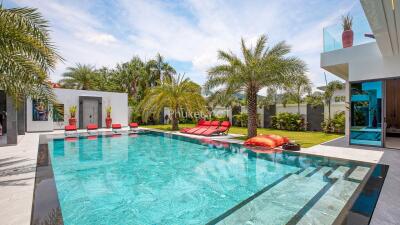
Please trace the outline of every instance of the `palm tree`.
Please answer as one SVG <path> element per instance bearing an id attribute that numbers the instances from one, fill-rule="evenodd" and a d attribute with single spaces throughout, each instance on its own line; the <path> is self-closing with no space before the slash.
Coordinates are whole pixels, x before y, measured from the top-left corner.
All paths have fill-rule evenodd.
<path id="1" fill-rule="evenodd" d="M 48 27 L 48 23 L 36 9 L 30 8 L 14 8 L 6 9 L 0 3 L 0 89 L 3 90 L 17 102 L 27 97 L 39 99 L 47 101 L 55 102 L 55 97 L 48 79 L 48 73 L 54 69 L 57 61 L 62 59 L 57 53 L 55 47 L 50 39 Z"/>
<path id="2" fill-rule="evenodd" d="M 324 95 L 323 93 L 323 98 L 325 103 L 328 107 L 328 118 L 330 121 L 331 117 L 331 102 L 334 92 L 338 90 L 342 90 L 344 88 L 344 84 L 341 82 L 336 80 L 330 82 L 326 85 Z"/>
<path id="3" fill-rule="evenodd" d="M 225 89 L 225 93 L 233 94 L 234 93 L 244 92 L 246 96 L 246 100 L 248 111 L 248 137 L 252 137 L 257 135 L 257 94 L 262 88 L 280 84 L 284 76 L 289 73 L 298 74 L 304 73 L 306 69 L 304 62 L 296 57 L 289 57 L 285 56 L 290 52 L 290 47 L 283 41 L 272 47 L 267 47 L 267 37 L 263 34 L 257 41 L 255 47 L 247 47 L 243 39 L 241 39 L 241 51 L 243 59 L 231 52 L 221 51 L 218 52 L 219 59 L 224 61 L 225 63 L 211 68 L 208 72 L 208 79 L 205 85 L 206 90 L 210 90 L 216 88 L 220 88 Z"/>
<path id="4" fill-rule="evenodd" d="M 128 93 L 129 97 L 135 100 L 140 100 L 139 92 L 143 92 L 146 87 L 147 79 L 145 64 L 139 57 L 133 57 L 129 62 L 121 64 L 122 65 L 117 65 L 116 74 L 116 78 L 121 86 L 122 90 L 123 91 Z"/>
<path id="5" fill-rule="evenodd" d="M 62 87 L 66 88 L 84 90 L 90 90 L 94 89 L 95 77 L 95 71 L 94 66 L 81 64 L 77 63 L 75 67 L 68 67 L 66 72 L 63 75 L 64 79 L 62 79 L 59 81 Z"/>
<path id="6" fill-rule="evenodd" d="M 156 86 L 158 83 L 162 83 L 165 78 L 169 78 L 173 76 L 176 72 L 174 68 L 164 60 L 164 56 L 163 58 L 159 53 L 156 56 L 156 58 L 147 62 L 147 68 L 149 76 L 149 83 L 151 87 Z"/>
<path id="7" fill-rule="evenodd" d="M 151 115 L 159 115 L 165 106 L 171 109 L 171 114 L 172 130 L 179 130 L 179 115 L 182 110 L 189 113 L 202 112 L 205 110 L 205 101 L 201 94 L 201 87 L 197 84 L 184 77 L 183 75 L 174 75 L 174 76 L 165 78 L 162 84 L 148 89 L 144 98 L 139 105 L 139 109 L 141 109 L 143 119 L 146 120 Z"/>
<path id="8" fill-rule="evenodd" d="M 284 90 L 286 91 L 285 96 L 297 103 L 298 114 L 300 114 L 300 105 L 303 100 L 303 96 L 307 94 L 310 94 L 312 90 L 311 83 L 311 82 L 308 77 L 304 74 L 297 74 L 293 75 L 288 75 L 287 80 Z"/>

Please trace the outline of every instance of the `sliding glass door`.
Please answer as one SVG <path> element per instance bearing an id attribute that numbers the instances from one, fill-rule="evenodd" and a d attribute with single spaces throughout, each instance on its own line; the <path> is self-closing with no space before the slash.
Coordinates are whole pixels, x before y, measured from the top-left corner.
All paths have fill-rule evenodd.
<path id="1" fill-rule="evenodd" d="M 351 101 L 350 118 L 350 144 L 354 144 L 378 146 L 382 146 L 382 86 L 382 81 L 371 81 L 369 82 L 351 83 L 350 97 Z"/>

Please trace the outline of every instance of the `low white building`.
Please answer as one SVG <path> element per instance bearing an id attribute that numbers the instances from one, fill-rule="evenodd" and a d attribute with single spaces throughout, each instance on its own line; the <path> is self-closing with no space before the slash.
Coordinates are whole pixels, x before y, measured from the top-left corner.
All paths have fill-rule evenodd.
<path id="1" fill-rule="evenodd" d="M 105 127 L 106 125 L 105 120 L 107 115 L 106 108 L 110 106 L 112 110 L 111 113 L 112 123 L 121 123 L 123 126 L 128 124 L 129 111 L 128 106 L 128 97 L 126 93 L 79 90 L 55 88 L 54 91 L 59 103 L 57 106 L 47 105 L 37 100 L 28 99 L 26 103 L 26 132 L 51 131 L 57 129 L 62 129 L 69 123 L 70 115 L 69 110 L 71 106 L 77 106 L 76 116 L 78 128 L 85 128 L 88 123 L 99 125 L 97 127 Z M 60 114 L 55 113 L 54 107 L 57 107 Z"/>

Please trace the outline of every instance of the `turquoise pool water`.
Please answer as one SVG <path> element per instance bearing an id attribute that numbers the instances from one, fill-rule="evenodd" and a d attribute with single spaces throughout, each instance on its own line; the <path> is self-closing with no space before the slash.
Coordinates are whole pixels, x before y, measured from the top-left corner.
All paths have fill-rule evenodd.
<path id="1" fill-rule="evenodd" d="M 233 224 L 332 224 L 352 195 L 370 170 L 370 166 L 335 160 L 322 157 L 315 157 L 289 153 L 273 152 L 269 154 L 258 154 L 239 145 L 231 144 L 213 143 L 153 132 L 147 132 L 142 134 L 122 135 L 112 137 L 100 136 L 96 138 L 54 139 L 49 142 L 49 148 L 64 224 L 204 224 L 208 223 Z"/>

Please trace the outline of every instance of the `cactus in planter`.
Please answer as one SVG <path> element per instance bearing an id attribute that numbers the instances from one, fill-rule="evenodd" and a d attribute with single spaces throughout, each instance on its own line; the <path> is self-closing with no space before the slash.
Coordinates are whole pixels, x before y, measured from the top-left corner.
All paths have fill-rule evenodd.
<path id="1" fill-rule="evenodd" d="M 111 114 L 112 110 L 111 106 L 108 106 L 106 109 L 107 116 L 105 120 L 106 124 L 106 127 L 109 128 L 111 127 L 112 121 Z"/>
<path id="2" fill-rule="evenodd" d="M 70 114 L 69 125 L 76 125 L 76 117 L 77 107 L 78 106 L 74 105 L 70 107 L 69 110 Z"/>

